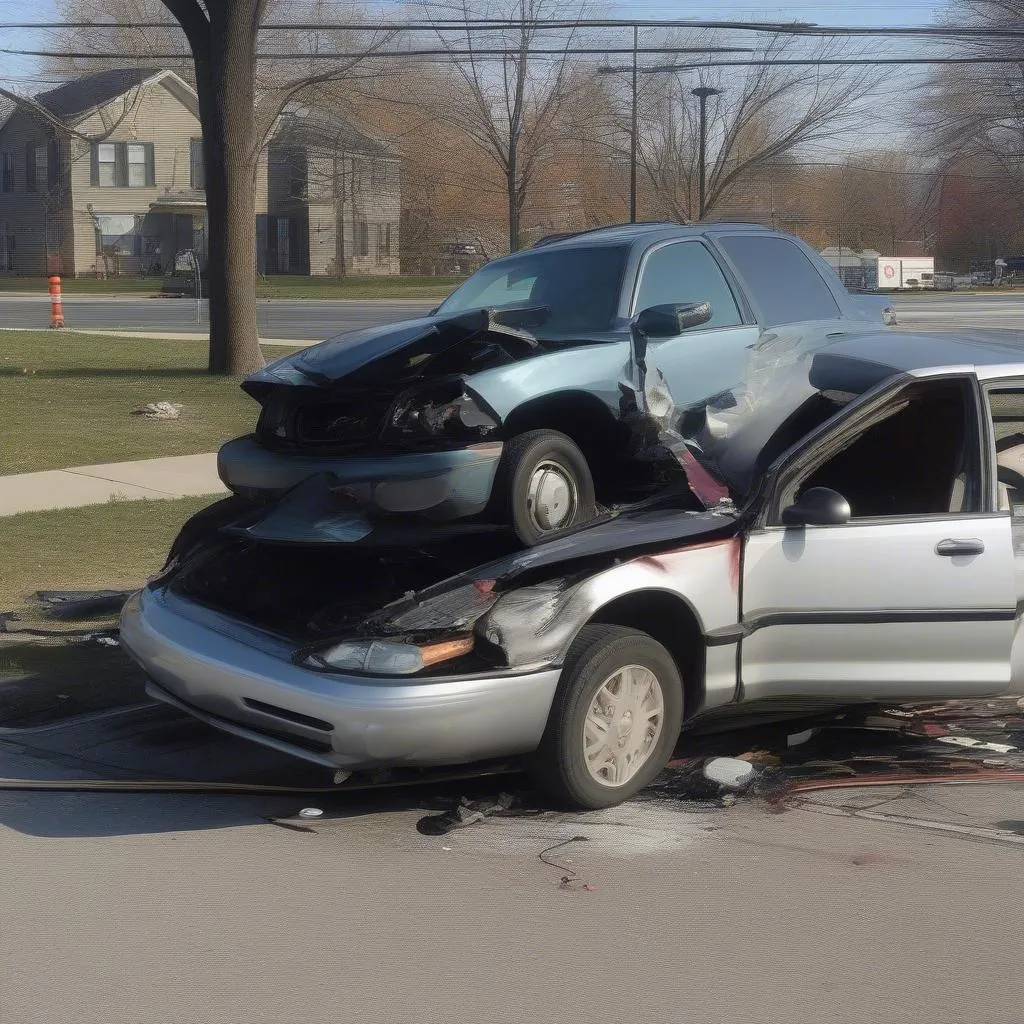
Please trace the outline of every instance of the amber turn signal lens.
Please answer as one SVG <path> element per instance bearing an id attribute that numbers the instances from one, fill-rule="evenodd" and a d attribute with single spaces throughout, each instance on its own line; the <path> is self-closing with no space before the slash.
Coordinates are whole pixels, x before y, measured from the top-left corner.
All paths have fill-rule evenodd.
<path id="1" fill-rule="evenodd" d="M 423 661 L 423 667 L 426 668 L 470 653 L 474 645 L 474 638 L 470 635 L 436 643 L 419 646 Z"/>

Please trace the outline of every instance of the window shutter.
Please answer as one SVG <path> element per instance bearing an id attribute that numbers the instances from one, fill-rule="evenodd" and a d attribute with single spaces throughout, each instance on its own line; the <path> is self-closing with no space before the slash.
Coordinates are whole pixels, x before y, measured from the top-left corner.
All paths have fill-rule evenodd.
<path id="1" fill-rule="evenodd" d="M 115 185 L 118 187 L 127 187 L 128 183 L 127 156 L 127 150 L 125 142 L 115 143 Z"/>
<path id="2" fill-rule="evenodd" d="M 99 143 L 93 143 L 90 148 L 90 184 L 93 186 L 98 186 L 99 171 L 98 164 Z"/>
<path id="3" fill-rule="evenodd" d="M 26 190 L 32 192 L 36 192 L 36 181 L 34 151 L 34 147 L 32 143 L 26 143 Z"/>
<path id="4" fill-rule="evenodd" d="M 59 183 L 59 146 L 57 140 L 53 140 L 49 143 L 47 165 L 48 179 L 48 190 L 53 193 L 57 190 Z"/>
<path id="5" fill-rule="evenodd" d="M 155 185 L 155 152 L 153 143 L 145 143 L 146 179 L 146 185 L 151 187 Z"/>

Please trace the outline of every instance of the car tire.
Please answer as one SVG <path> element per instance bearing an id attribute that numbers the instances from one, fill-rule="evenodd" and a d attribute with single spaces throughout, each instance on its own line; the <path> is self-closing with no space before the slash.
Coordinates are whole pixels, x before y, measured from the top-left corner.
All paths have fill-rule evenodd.
<path id="1" fill-rule="evenodd" d="M 562 805 L 578 809 L 596 809 L 618 805 L 649 785 L 668 763 L 682 727 L 684 704 L 682 679 L 678 667 L 668 650 L 646 633 L 616 625 L 594 624 L 583 628 L 569 650 L 541 744 L 526 760 L 526 768 L 537 785 Z M 645 719 L 643 732 L 634 732 L 639 717 L 658 715 Z"/>
<path id="2" fill-rule="evenodd" d="M 595 489 L 591 470 L 580 448 L 567 435 L 551 430 L 535 430 L 513 437 L 505 446 L 495 493 L 495 506 L 510 523 L 524 546 L 532 546 L 545 537 L 593 518 L 596 512 Z"/>

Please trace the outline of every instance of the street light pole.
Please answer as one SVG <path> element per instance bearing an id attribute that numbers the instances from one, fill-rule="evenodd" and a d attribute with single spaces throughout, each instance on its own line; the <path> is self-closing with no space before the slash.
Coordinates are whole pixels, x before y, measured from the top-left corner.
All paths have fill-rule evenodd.
<path id="1" fill-rule="evenodd" d="M 721 90 L 710 87 L 699 87 L 692 90 L 691 94 L 699 98 L 700 110 L 699 145 L 699 213 L 698 220 L 704 220 L 706 208 L 706 138 L 707 132 L 706 103 L 709 96 L 719 95 Z"/>
<path id="2" fill-rule="evenodd" d="M 633 29 L 632 80 L 631 158 L 630 179 L 630 222 L 635 223 L 637 219 L 637 166 L 638 144 L 638 25 L 634 24 Z"/>

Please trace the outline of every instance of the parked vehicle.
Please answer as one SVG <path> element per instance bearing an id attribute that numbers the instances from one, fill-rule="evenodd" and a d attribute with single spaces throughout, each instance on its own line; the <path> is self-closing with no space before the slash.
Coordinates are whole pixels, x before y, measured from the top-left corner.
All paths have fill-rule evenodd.
<path id="1" fill-rule="evenodd" d="M 879 257 L 877 261 L 877 281 L 879 290 L 914 290 L 935 288 L 934 257 Z"/>
<path id="2" fill-rule="evenodd" d="M 637 497 L 635 465 L 629 469 L 631 433 L 622 426 L 620 383 L 631 358 L 632 332 L 641 331 L 680 408 L 699 408 L 705 398 L 728 390 L 741 380 L 751 350 L 764 332 L 803 323 L 803 335 L 820 341 L 892 321 L 891 311 L 879 296 L 851 296 L 825 262 L 801 240 L 756 226 L 640 224 L 550 238 L 532 249 L 485 265 L 426 318 L 350 333 L 273 363 L 242 385 L 262 406 L 255 433 L 225 444 L 219 455 L 220 478 L 237 495 L 261 501 L 281 495 L 312 475 L 330 474 L 338 492 L 376 514 L 416 514 L 438 522 L 468 518 L 511 524 L 523 544 L 593 518 L 597 510 Z"/>
<path id="3" fill-rule="evenodd" d="M 506 532 L 463 522 L 423 525 L 400 519 L 363 524 L 322 505 L 315 490 L 255 510 L 234 497 L 188 523 L 163 574 L 127 603 L 121 625 L 122 643 L 152 677 L 149 694 L 229 732 L 334 769 L 440 765 L 518 758 L 554 799 L 586 809 L 612 805 L 639 791 L 662 769 L 684 730 L 715 718 L 777 718 L 866 701 L 903 701 L 999 695 L 1024 682 L 1021 628 L 1024 575 L 1024 349 L 998 332 L 959 341 L 947 335 L 868 333 L 817 345 L 800 325 L 774 331 L 739 388 L 707 405 L 685 438 L 650 347 L 639 341 L 633 354 L 637 371 L 622 392 L 680 469 L 681 486 L 524 549 Z"/>

